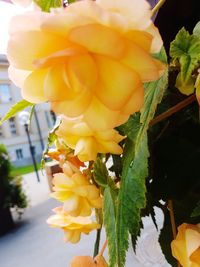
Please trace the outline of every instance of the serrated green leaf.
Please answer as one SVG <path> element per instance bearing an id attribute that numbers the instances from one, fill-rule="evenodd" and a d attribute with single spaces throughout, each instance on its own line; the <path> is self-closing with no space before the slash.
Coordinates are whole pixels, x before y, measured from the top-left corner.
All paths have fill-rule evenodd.
<path id="1" fill-rule="evenodd" d="M 109 187 L 107 186 L 104 191 L 103 213 L 105 230 L 106 230 L 106 235 L 108 242 L 109 263 L 109 267 L 113 267 L 116 266 L 117 260 L 117 241 L 116 222 L 116 213 L 115 209 L 116 195 L 114 191 Z"/>
<path id="2" fill-rule="evenodd" d="M 198 22 L 194 28 L 193 30 L 193 34 L 199 36 L 200 36 L 200 22 Z"/>
<path id="3" fill-rule="evenodd" d="M 53 8 L 61 7 L 62 5 L 62 0 L 34 0 L 34 1 L 42 10 L 42 11 L 46 12 L 50 12 L 50 9 Z"/>
<path id="4" fill-rule="evenodd" d="M 181 79 L 185 85 L 191 77 L 193 71 L 198 67 L 200 58 L 200 36 L 196 35 L 190 35 L 183 27 L 178 33 L 176 36 L 175 40 L 171 43 L 170 50 L 170 56 L 171 56 L 173 60 L 178 60 L 180 64 L 181 68 Z"/>
<path id="5" fill-rule="evenodd" d="M 118 265 L 120 267 L 125 266 L 126 252 L 128 248 L 129 231 L 135 241 L 140 227 L 140 210 L 145 207 L 146 201 L 145 192 L 146 194 L 145 179 L 148 174 L 148 160 L 149 154 L 147 142 L 147 131 L 149 126 L 149 122 L 153 119 L 158 104 L 160 103 L 167 85 L 168 78 L 167 69 L 163 76 L 158 81 L 149 83 L 145 85 L 145 103 L 140 115 L 136 114 L 130 117 L 127 123 L 119 128 L 127 137 L 124 151 L 122 176 L 118 202 L 117 217 L 117 243 Z M 161 51 L 157 57 L 166 62 L 166 57 L 165 52 Z"/>
<path id="6" fill-rule="evenodd" d="M 97 184 L 103 187 L 106 187 L 108 183 L 108 173 L 107 169 L 105 165 L 100 158 L 97 158 L 97 159 L 94 164 L 94 179 Z"/>
<path id="7" fill-rule="evenodd" d="M 0 125 L 5 121 L 9 119 L 14 116 L 19 112 L 30 106 L 33 106 L 34 104 L 29 102 L 25 100 L 23 100 L 19 102 L 12 106 L 8 112 L 6 114 L 0 121 Z"/>
<path id="8" fill-rule="evenodd" d="M 196 217 L 200 216 L 200 200 L 197 204 L 197 205 L 193 211 L 191 215 L 191 217 Z"/>

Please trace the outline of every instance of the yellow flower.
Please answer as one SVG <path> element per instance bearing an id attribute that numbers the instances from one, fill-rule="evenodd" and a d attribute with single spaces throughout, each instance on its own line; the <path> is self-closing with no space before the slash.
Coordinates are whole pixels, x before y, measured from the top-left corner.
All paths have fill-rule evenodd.
<path id="1" fill-rule="evenodd" d="M 80 239 L 81 233 L 89 234 L 92 230 L 100 228 L 100 225 L 92 220 L 90 217 L 80 217 L 82 216 L 77 217 L 73 217 L 63 211 L 62 206 L 58 208 L 54 209 L 55 215 L 50 216 L 47 221 L 48 224 L 52 227 L 59 228 L 63 229 L 65 237 L 64 238 L 65 242 L 77 243 Z"/>
<path id="2" fill-rule="evenodd" d="M 80 119 L 71 119 L 63 116 L 62 121 L 59 128 L 56 132 L 57 136 L 61 138 L 67 146 L 74 150 L 74 155 L 77 155 L 80 160 L 84 162 L 93 160 L 97 160 L 96 159 L 98 153 L 105 153 L 120 154 L 124 151 L 122 149 L 118 143 L 125 138 L 119 134 L 116 130 L 110 129 L 103 131 L 96 132 L 91 129 L 85 122 Z"/>
<path id="3" fill-rule="evenodd" d="M 73 258 L 70 264 L 70 267 L 107 267 L 108 265 L 103 256 L 99 255 L 97 255 L 94 259 L 90 256 L 77 256 Z"/>
<path id="4" fill-rule="evenodd" d="M 199 267 L 200 265 L 200 225 L 196 225 L 186 224 L 185 223 L 178 227 L 178 233 L 176 239 L 172 241 L 171 245 L 172 251 L 173 256 L 179 261 L 182 266 L 183 267 Z"/>
<path id="5" fill-rule="evenodd" d="M 149 4 L 144 0 L 99 0 L 95 1 L 84 0 L 69 5 L 66 9 L 61 8 L 51 13 L 39 12 L 29 13 L 13 18 L 10 28 L 10 38 L 8 46 L 8 58 L 10 62 L 9 74 L 11 79 L 22 89 L 23 98 L 34 103 L 49 101 L 52 105 L 52 109 L 59 114 L 64 114 L 69 117 L 77 117 L 81 115 L 91 128 L 98 130 L 111 129 L 125 122 L 131 114 L 139 110 L 143 104 L 144 92 L 142 82 L 157 80 L 162 74 L 164 67 L 160 62 L 152 57 L 151 53 L 158 52 L 163 44 L 158 31 L 151 21 L 151 12 Z"/>
<path id="6" fill-rule="evenodd" d="M 90 183 L 89 179 L 79 171 L 74 172 L 69 163 L 63 164 L 63 169 L 64 173 L 58 173 L 54 175 L 53 182 L 54 186 L 53 189 L 54 191 L 51 195 L 58 200 L 64 203 L 64 210 L 69 214 L 73 216 L 87 216 L 91 214 L 93 208 L 102 208 L 102 200 L 100 196 L 100 192 L 98 188 L 94 185 Z"/>

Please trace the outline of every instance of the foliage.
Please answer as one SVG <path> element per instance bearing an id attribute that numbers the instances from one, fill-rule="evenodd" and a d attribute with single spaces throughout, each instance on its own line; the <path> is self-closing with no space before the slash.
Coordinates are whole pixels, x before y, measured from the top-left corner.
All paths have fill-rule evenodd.
<path id="1" fill-rule="evenodd" d="M 15 177 L 11 175 L 12 166 L 11 165 L 6 148 L 2 145 L 0 145 L 0 168 L 1 178 L 0 176 L 2 189 L 4 193 L 3 201 L 0 208 L 4 208 L 8 207 L 11 208 L 11 207 L 16 209 L 19 214 L 20 215 L 23 209 L 27 207 L 27 200 L 22 188 L 22 181 L 21 177 L 17 176 Z"/>
<path id="2" fill-rule="evenodd" d="M 121 131 L 127 136 L 124 152 L 121 187 L 119 195 L 117 214 L 117 228 L 118 264 L 120 266 L 124 266 L 126 257 L 126 252 L 128 248 L 128 241 L 129 237 L 128 232 L 130 232 L 132 236 L 133 244 L 135 246 L 136 239 L 139 232 L 140 222 L 140 215 L 141 209 L 145 207 L 146 203 L 146 196 L 145 179 L 148 174 L 148 159 L 149 155 L 147 141 L 147 131 L 150 121 L 153 119 L 156 109 L 162 98 L 167 85 L 167 70 L 160 80 L 147 84 L 146 83 L 145 103 L 140 116 L 139 114 L 132 116 L 126 124 L 121 127 Z M 158 57 L 166 62 L 166 56 L 163 49 Z"/>
<path id="3" fill-rule="evenodd" d="M 184 106 L 185 97 L 196 92 L 198 102 L 200 103 L 200 21 L 195 27 L 191 35 L 184 27 L 178 32 L 170 48 L 171 62 L 169 66 L 169 80 L 167 68 L 157 81 L 154 77 L 152 82 L 144 83 L 145 93 L 143 107 L 136 113 L 128 115 L 125 123 L 119 126 L 118 120 L 111 126 L 107 124 L 107 118 L 105 114 L 109 114 L 110 124 L 113 123 L 115 110 L 121 109 L 118 117 L 124 115 L 123 110 L 127 105 L 121 106 L 122 91 L 120 86 L 118 102 L 113 102 L 106 94 L 106 90 L 101 93 L 97 90 L 95 97 L 105 105 L 109 112 L 104 114 L 107 129 L 93 128 L 97 118 L 97 127 L 100 111 L 92 110 L 88 120 L 87 108 L 79 117 L 68 118 L 66 134 L 70 133 L 66 140 L 65 132 L 62 137 L 57 130 L 61 128 L 61 122 L 50 131 L 44 156 L 48 154 L 50 146 L 56 145 L 57 150 L 52 153 L 63 169 L 66 180 L 65 182 L 61 173 L 57 182 L 62 189 L 60 194 L 61 198 L 65 195 L 69 198 L 69 192 L 64 192 L 66 188 L 59 184 L 66 182 L 69 187 L 74 183 L 73 179 L 68 180 L 69 176 L 80 176 L 78 182 L 84 183 L 87 176 L 87 185 L 84 190 L 78 187 L 76 193 L 85 206 L 87 196 L 96 209 L 97 222 L 93 228 L 97 230 L 97 237 L 95 247 L 95 255 L 98 254 L 102 224 L 105 228 L 108 243 L 109 267 L 124 267 L 126 262 L 126 253 L 128 249 L 130 236 L 134 250 L 142 225 L 141 220 L 142 216 L 151 215 L 154 223 L 157 227 L 154 209 L 156 205 L 163 210 L 165 218 L 164 225 L 160 235 L 160 243 L 165 256 L 172 266 L 176 266 L 176 262 L 171 253 L 170 243 L 174 238 L 171 229 L 172 223 L 168 209 L 168 203 L 172 201 L 177 225 L 187 222 L 193 224 L 198 223 L 200 219 L 200 212 L 199 191 L 200 187 L 199 176 L 200 141 L 199 108 L 196 103 L 190 102 Z M 6 158 L 7 153 L 2 147 L 2 159 L 0 167 L 7 178 L 7 195 L 5 199 L 5 205 L 9 207 L 16 206 L 23 209 L 26 205 L 26 199 L 22 191 L 20 178 L 10 178 L 11 165 Z M 168 59 L 163 47 L 160 52 L 144 59 L 145 66 L 147 59 L 153 62 L 150 71 L 157 66 L 157 71 L 163 71 L 161 62 L 167 65 Z M 35 105 L 24 100 L 14 105 L 0 122 L 0 124 L 28 106 L 32 106 L 30 119 L 34 111 Z M 50 12 L 52 8 L 61 7 L 63 3 L 61 0 L 35 0 L 36 4 L 45 12 Z M 66 71 L 72 79 L 72 83 L 81 88 L 87 87 L 87 83 L 82 86 L 82 71 L 77 68 Z M 66 211 L 66 199 L 63 210 L 56 210 L 57 215 L 62 217 L 61 221 L 55 219 L 54 226 L 63 228 L 63 220 L 69 217 Z M 56 52 L 48 63 L 57 62 L 54 57 L 60 56 L 63 64 L 63 53 L 79 53 L 79 47 L 73 47 L 71 52 Z M 113 80 L 108 78 L 107 85 L 107 69 L 103 87 L 110 86 L 109 94 L 113 97 L 115 88 Z M 79 208 L 71 193 L 72 200 L 69 205 L 72 213 Z M 78 239 L 74 237 L 66 225 L 65 231 L 68 231 L 69 241 L 76 243 Z M 141 59 L 144 73 L 135 67 L 134 76 L 137 71 L 139 76 L 146 75 L 147 71 Z M 71 33 L 71 39 L 76 37 L 76 30 L 84 36 L 85 32 L 81 32 L 82 26 Z M 84 157 L 88 153 L 93 159 L 85 160 L 80 159 L 80 151 Z M 126 37 L 134 40 L 139 47 L 141 40 L 134 39 L 134 34 Z M 147 40 L 147 48 L 143 43 L 142 49 L 147 49 L 149 40 L 146 36 L 141 39 Z M 118 133 L 123 136 L 118 143 L 114 142 L 114 138 L 119 138 Z M 74 103 L 79 104 L 82 111 L 82 101 L 78 98 Z M 65 114 L 65 105 L 57 105 L 64 110 L 57 112 Z M 162 5 L 164 1 L 160 0 L 154 12 Z M 159 123 L 154 118 L 156 114 L 161 118 Z M 99 143 L 92 142 L 101 135 Z M 94 206 L 98 195 L 99 206 Z M 83 228 L 86 227 L 85 232 L 89 231 L 83 220 Z M 89 215 L 83 208 L 81 214 Z M 106 148 L 112 148 L 112 152 L 108 153 Z M 123 81 L 118 79 L 124 85 L 129 79 Z M 63 160 L 63 156 L 67 150 L 69 152 Z M 131 60 L 138 60 L 135 54 Z M 74 73 L 81 78 L 76 80 Z M 75 216 L 70 216 L 77 223 Z M 119 148 L 121 152 L 114 154 Z M 111 133 L 111 128 L 117 132 Z M 142 56 L 138 51 L 138 58 Z M 88 106 L 92 106 L 88 99 Z M 76 1 L 70 0 L 68 4 Z M 101 196 L 103 204 L 101 207 Z M 144 77 L 139 81 L 144 81 Z"/>
<path id="4" fill-rule="evenodd" d="M 180 65 L 180 72 L 178 76 L 177 77 L 176 86 L 180 91 L 182 93 L 188 95 L 194 92 L 194 83 L 195 79 L 192 75 L 195 69 L 199 68 L 200 54 L 200 37 L 198 27 L 199 29 L 199 27 L 198 24 L 194 30 L 194 34 L 190 35 L 188 31 L 187 31 L 183 28 L 179 31 L 175 39 L 171 44 L 170 51 L 170 55 L 174 61 L 178 61 Z"/>
<path id="5" fill-rule="evenodd" d="M 6 114 L 0 121 L 0 125 L 5 121 L 9 119 L 14 116 L 19 112 L 30 106 L 31 106 L 35 105 L 25 100 L 21 100 L 21 101 L 12 106 L 8 112 Z"/>
<path id="6" fill-rule="evenodd" d="M 60 0 L 34 0 L 34 1 L 42 10 L 46 12 L 50 12 L 50 9 L 53 8 L 60 7 L 62 5 L 62 1 Z"/>

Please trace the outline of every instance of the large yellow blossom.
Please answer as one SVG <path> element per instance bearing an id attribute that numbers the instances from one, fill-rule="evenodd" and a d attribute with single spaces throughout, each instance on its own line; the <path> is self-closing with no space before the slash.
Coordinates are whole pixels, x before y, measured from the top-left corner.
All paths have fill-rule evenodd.
<path id="1" fill-rule="evenodd" d="M 66 117 L 62 117 L 62 121 L 59 128 L 56 132 L 57 136 L 61 138 L 67 146 L 74 150 L 74 155 L 77 155 L 80 160 L 84 162 L 87 161 L 96 160 L 97 154 L 100 153 L 105 153 L 120 154 L 124 151 L 122 149 L 118 143 L 125 138 L 119 134 L 116 130 L 110 129 L 103 131 L 96 132 L 91 129 L 85 122 L 80 119 L 71 119 Z"/>
<path id="2" fill-rule="evenodd" d="M 160 62 L 152 57 L 151 53 L 158 52 L 163 44 L 157 29 L 152 23 L 150 5 L 144 0 L 99 0 L 95 1 L 89 0 L 84 0 L 69 5 L 66 9 L 61 8 L 49 13 L 36 11 L 15 17 L 10 26 L 10 38 L 8 46 L 8 58 L 10 62 L 10 77 L 22 90 L 23 98 L 34 103 L 49 101 L 52 105 L 52 109 L 59 114 L 64 114 L 69 117 L 76 117 L 81 115 L 88 124 L 95 130 L 111 129 L 125 122 L 131 114 L 139 110 L 143 104 L 143 98 L 144 92 L 142 82 L 157 80 L 162 74 L 163 66 Z"/>
<path id="3" fill-rule="evenodd" d="M 64 212 L 62 206 L 58 208 L 54 209 L 55 215 L 50 216 L 47 221 L 47 222 L 51 227 L 60 228 L 64 230 L 65 238 L 64 237 L 65 242 L 77 243 L 80 239 L 81 233 L 89 234 L 92 230 L 100 228 L 100 225 L 92 220 L 90 217 L 80 217 L 82 216 L 77 217 L 73 217 L 68 214 Z"/>
<path id="4" fill-rule="evenodd" d="M 79 171 L 74 171 L 68 163 L 63 165 L 63 169 L 64 173 L 60 173 L 54 174 L 53 183 L 54 186 L 52 190 L 56 191 L 52 193 L 52 196 L 58 200 L 64 203 L 64 210 L 69 214 L 73 216 L 89 216 L 92 212 L 92 208 L 102 208 L 102 200 L 100 196 L 100 192 L 98 188 L 94 185 L 90 183 L 89 179 L 83 174 Z"/>
<path id="5" fill-rule="evenodd" d="M 178 233 L 176 238 L 172 243 L 171 245 L 172 251 L 173 256 L 179 261 L 182 266 L 183 267 L 199 267 L 200 265 L 200 225 L 196 225 L 186 224 L 185 223 L 178 227 Z"/>

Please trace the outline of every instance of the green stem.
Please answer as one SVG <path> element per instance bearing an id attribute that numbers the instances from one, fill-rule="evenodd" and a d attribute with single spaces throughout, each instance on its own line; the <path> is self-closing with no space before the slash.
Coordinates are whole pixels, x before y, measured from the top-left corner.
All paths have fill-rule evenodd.
<path id="1" fill-rule="evenodd" d="M 152 16 L 154 16 L 161 7 L 162 7 L 166 0 L 160 0 L 157 4 L 152 10 Z"/>
<path id="2" fill-rule="evenodd" d="M 100 243 L 101 231 L 102 228 L 98 229 L 97 230 L 96 239 L 94 249 L 93 258 L 95 258 L 99 253 L 99 247 Z"/>

